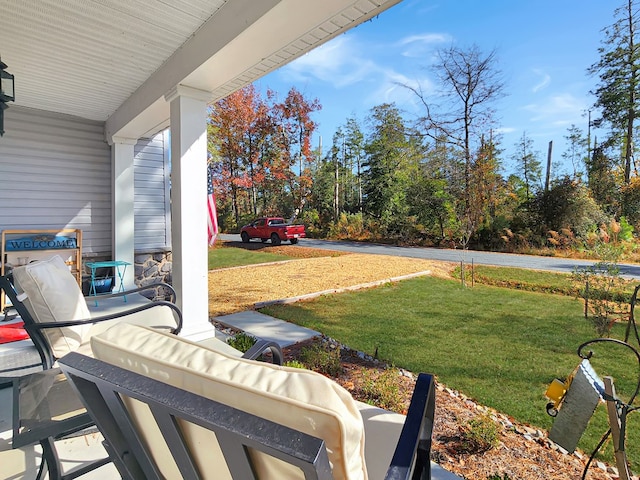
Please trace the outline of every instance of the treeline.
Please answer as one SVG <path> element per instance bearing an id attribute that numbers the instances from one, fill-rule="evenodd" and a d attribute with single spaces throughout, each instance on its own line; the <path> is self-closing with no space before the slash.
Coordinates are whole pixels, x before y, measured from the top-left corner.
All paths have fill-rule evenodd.
<path id="1" fill-rule="evenodd" d="M 493 103 L 505 93 L 495 51 L 485 55 L 475 46 L 466 49 L 454 47 L 438 52 L 438 61 L 433 67 L 441 89 L 427 98 L 419 86 L 407 86 L 424 106 L 424 116 L 409 123 L 395 104 L 382 104 L 371 109 L 362 123 L 350 117 L 335 133 L 327 149 L 312 148 L 311 139 L 317 126 L 312 117 L 321 107 L 318 100 L 308 100 L 293 87 L 282 102 L 270 91 L 264 98 L 250 85 L 211 106 L 209 120 L 209 161 L 218 202 L 219 222 L 223 231 L 234 231 L 257 215 L 281 215 L 304 223 L 312 236 L 395 242 L 405 244 L 458 246 L 510 251 L 544 247 L 591 247 L 605 239 L 628 239 L 640 225 L 640 182 L 634 160 L 637 110 L 640 96 L 638 40 L 620 32 L 636 32 L 637 13 L 632 1 L 615 11 L 616 22 L 607 30 L 600 61 L 587 70 L 601 80 L 595 93 L 593 125 L 608 133 L 600 141 L 582 130 L 573 125 L 566 131 L 567 150 L 561 154 L 571 171 L 561 176 L 549 175 L 531 140 L 524 131 L 507 160 L 494 120 Z M 517 172 L 506 177 L 503 167 L 505 160 L 517 165 Z"/>

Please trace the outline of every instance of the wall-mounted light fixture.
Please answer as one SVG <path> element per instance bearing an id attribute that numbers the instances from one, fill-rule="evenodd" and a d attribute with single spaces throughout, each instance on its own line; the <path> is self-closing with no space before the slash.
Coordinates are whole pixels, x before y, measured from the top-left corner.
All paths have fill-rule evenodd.
<path id="1" fill-rule="evenodd" d="M 6 102 L 15 101 L 15 92 L 14 75 L 6 71 L 7 65 L 0 60 L 0 136 L 3 136 L 4 132 L 4 110 L 8 108 Z"/>

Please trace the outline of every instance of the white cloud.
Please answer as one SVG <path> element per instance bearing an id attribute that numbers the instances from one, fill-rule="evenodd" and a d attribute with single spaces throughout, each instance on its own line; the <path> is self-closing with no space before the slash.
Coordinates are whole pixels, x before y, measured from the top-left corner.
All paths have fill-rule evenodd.
<path id="1" fill-rule="evenodd" d="M 450 41 L 450 37 L 448 34 L 432 33 L 427 33 L 423 34 L 417 35 L 412 35 L 402 39 L 397 43 L 400 45 L 405 45 L 414 43 L 418 43 L 430 45 L 442 43 L 446 41 Z"/>
<path id="2" fill-rule="evenodd" d="M 374 62 L 364 57 L 351 37 L 342 35 L 302 56 L 282 69 L 284 75 L 292 77 L 296 80 L 306 80 L 314 78 L 332 85 L 336 88 L 340 88 L 366 80 L 371 73 L 379 68 Z"/>
<path id="3" fill-rule="evenodd" d="M 407 45 L 422 46 L 445 41 L 447 36 L 439 34 L 427 34 L 406 37 L 394 44 L 384 46 L 380 45 L 373 46 L 359 42 L 355 35 L 342 35 L 308 53 L 281 69 L 281 74 L 290 81 L 301 82 L 316 80 L 329 85 L 336 89 L 340 89 L 358 84 L 363 84 L 363 92 L 372 92 L 363 99 L 365 104 L 374 105 L 387 102 L 394 102 L 400 105 L 406 103 L 415 103 L 415 94 L 401 85 L 407 85 L 428 94 L 433 93 L 434 88 L 432 83 L 428 78 L 412 79 L 395 69 L 377 62 L 373 57 L 372 52 L 385 52 L 385 56 L 392 55 L 394 51 L 404 49 Z"/>
<path id="4" fill-rule="evenodd" d="M 551 79 L 550 75 L 538 69 L 533 69 L 533 73 L 542 78 L 532 89 L 532 92 L 535 93 L 547 87 L 551 83 Z"/>
<path id="5" fill-rule="evenodd" d="M 495 130 L 496 134 L 508 134 L 516 132 L 517 129 L 513 127 L 500 127 Z"/>
<path id="6" fill-rule="evenodd" d="M 428 47 L 448 40 L 448 36 L 437 34 L 420 35 L 408 36 L 401 40 L 383 44 L 364 43 L 357 35 L 342 35 L 304 55 L 280 70 L 278 74 L 288 82 L 303 83 L 317 83 L 316 88 L 330 87 L 336 90 L 335 95 L 351 95 L 350 103 L 356 102 L 362 110 L 384 103 L 394 103 L 410 115 L 423 115 L 423 107 L 411 88 L 421 92 L 427 97 L 434 93 L 435 87 L 424 70 L 417 76 L 403 73 L 402 62 L 389 62 L 388 58 L 397 58 L 412 51 L 417 57 L 420 49 L 426 52 Z M 357 95 L 349 93 L 355 88 L 359 89 Z"/>
<path id="7" fill-rule="evenodd" d="M 444 43 L 450 43 L 452 39 L 448 34 L 434 33 L 424 33 L 426 34 L 412 35 L 401 39 L 396 45 L 403 48 L 401 54 L 403 56 L 413 58 L 424 58 L 428 52 L 432 50 L 434 46 L 440 45 Z"/>
<path id="8" fill-rule="evenodd" d="M 394 103 L 401 108 L 413 110 L 413 113 L 419 112 L 422 108 L 418 98 L 411 89 L 422 91 L 425 96 L 430 95 L 434 89 L 432 82 L 427 77 L 418 79 L 408 77 L 400 72 L 390 69 L 386 69 L 381 72 L 378 86 L 366 97 L 365 101 L 371 106 L 383 103 Z"/>
<path id="9" fill-rule="evenodd" d="M 534 103 L 525 105 L 523 109 L 533 114 L 529 121 L 536 122 L 547 122 L 559 124 L 564 124 L 571 121 L 575 122 L 575 118 L 580 117 L 586 108 L 586 104 L 584 100 L 576 97 L 570 93 L 562 93 L 545 98 L 542 103 Z"/>

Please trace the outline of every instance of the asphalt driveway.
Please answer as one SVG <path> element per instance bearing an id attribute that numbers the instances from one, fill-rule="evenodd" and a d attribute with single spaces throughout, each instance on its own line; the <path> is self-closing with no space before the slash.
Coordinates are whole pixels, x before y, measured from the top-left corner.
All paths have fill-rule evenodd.
<path id="1" fill-rule="evenodd" d="M 357 242 L 321 240 L 307 238 L 299 240 L 299 245 L 304 247 L 371 254 L 398 256 L 453 262 L 458 263 L 463 260 L 468 263 L 487 265 L 543 270 L 570 273 L 576 268 L 593 265 L 595 261 L 536 256 L 467 250 L 445 249 L 414 247 L 405 247 Z M 621 273 L 625 278 L 636 279 L 640 280 L 640 264 L 620 264 Z M 221 234 L 219 238 L 226 241 L 241 241 L 239 235 Z"/>

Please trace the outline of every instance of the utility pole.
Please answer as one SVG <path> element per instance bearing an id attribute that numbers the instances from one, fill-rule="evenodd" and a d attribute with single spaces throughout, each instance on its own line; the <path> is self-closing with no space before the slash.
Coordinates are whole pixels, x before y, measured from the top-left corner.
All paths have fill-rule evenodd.
<path id="1" fill-rule="evenodd" d="M 339 152 L 336 152 L 334 160 L 335 170 L 334 175 L 335 173 L 334 203 L 334 212 L 335 220 L 337 220 L 339 216 Z"/>
<path id="2" fill-rule="evenodd" d="M 549 141 L 548 151 L 547 162 L 546 178 L 545 185 L 545 192 L 548 192 L 550 187 L 550 181 L 551 167 L 552 161 L 551 163 L 552 155 L 552 149 L 553 141 Z"/>
<path id="3" fill-rule="evenodd" d="M 591 158 L 591 110 L 588 110 L 588 124 L 587 145 L 587 158 L 590 162 Z"/>

